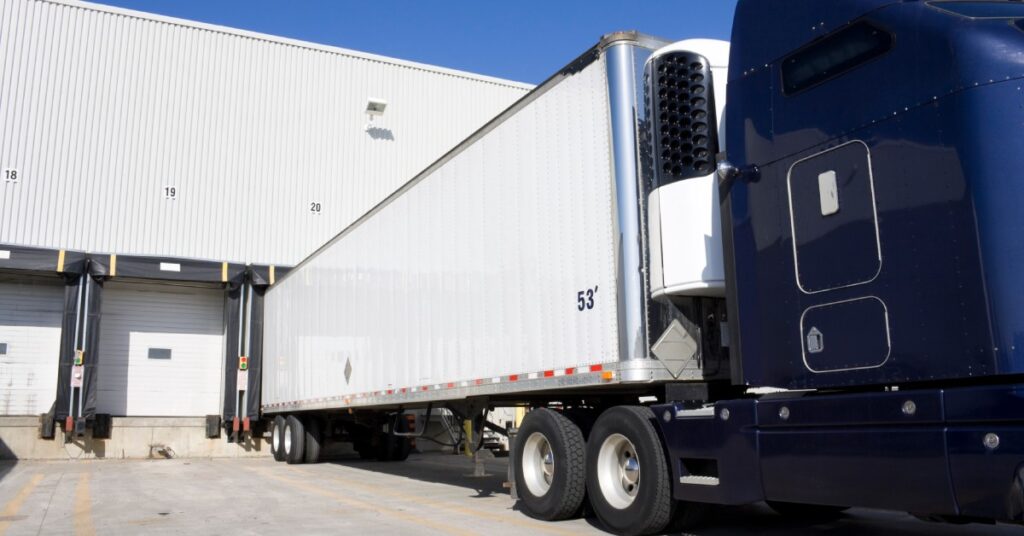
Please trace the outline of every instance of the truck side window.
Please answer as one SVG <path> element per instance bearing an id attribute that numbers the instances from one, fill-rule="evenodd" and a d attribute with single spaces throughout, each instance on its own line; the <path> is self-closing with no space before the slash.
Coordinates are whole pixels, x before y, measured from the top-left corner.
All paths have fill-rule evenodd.
<path id="1" fill-rule="evenodd" d="M 1015 18 L 1024 17 L 1024 4 L 1016 2 L 974 1 L 936 1 L 928 2 L 930 6 L 959 15 L 970 18 Z"/>
<path id="2" fill-rule="evenodd" d="M 894 38 L 890 33 L 866 22 L 858 22 L 786 57 L 782 63 L 783 90 L 785 95 L 792 95 L 838 76 L 864 63 L 885 53 L 893 47 Z"/>

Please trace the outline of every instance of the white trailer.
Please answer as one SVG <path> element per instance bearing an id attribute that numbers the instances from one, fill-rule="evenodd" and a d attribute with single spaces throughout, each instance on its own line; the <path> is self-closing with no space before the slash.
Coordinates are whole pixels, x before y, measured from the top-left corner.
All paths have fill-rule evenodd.
<path id="1" fill-rule="evenodd" d="M 711 176 L 715 154 L 707 154 L 718 103 L 724 103 L 724 89 L 694 75 L 696 96 L 679 114 L 695 134 L 671 159 L 704 177 L 661 186 L 651 164 L 647 112 L 643 93 L 646 59 L 668 43 L 632 32 L 611 34 L 442 157 L 280 279 L 266 294 L 261 410 L 274 419 L 273 448 L 276 457 L 294 463 L 316 461 L 323 437 L 351 440 L 363 455 L 402 460 L 409 452 L 405 434 L 413 434 L 406 412 L 442 406 L 468 419 L 480 419 L 488 406 L 559 407 L 561 419 L 578 408 L 601 407 L 645 397 L 664 399 L 666 387 L 728 376 L 724 292 L 715 184 Z M 725 71 L 728 43 L 693 39 L 666 48 L 692 50 L 701 60 L 693 72 Z M 551 518 L 564 516 L 574 499 L 566 504 L 530 508 L 533 514 Z"/>

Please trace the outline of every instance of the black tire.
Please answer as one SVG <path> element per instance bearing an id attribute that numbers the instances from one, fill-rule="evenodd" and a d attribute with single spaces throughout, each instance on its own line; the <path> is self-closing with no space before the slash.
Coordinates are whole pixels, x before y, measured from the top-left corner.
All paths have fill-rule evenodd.
<path id="1" fill-rule="evenodd" d="M 823 505 L 819 505 L 798 503 L 775 501 L 766 501 L 767 505 L 777 513 L 783 516 L 815 522 L 825 522 L 832 521 L 839 518 L 850 507 Z"/>
<path id="2" fill-rule="evenodd" d="M 587 464 L 586 475 L 588 496 L 595 514 L 605 527 L 618 534 L 629 535 L 649 534 L 663 530 L 673 518 L 676 504 L 672 497 L 672 482 L 665 452 L 655 426 L 653 412 L 646 407 L 618 406 L 605 411 L 594 423 L 587 446 Z M 624 484 L 617 470 L 623 463 L 633 463 L 636 471 L 634 484 Z"/>
<path id="3" fill-rule="evenodd" d="M 388 451 L 388 461 L 399 462 L 407 460 L 412 450 L 412 442 L 411 438 L 387 435 L 385 439 L 386 450 Z"/>
<path id="4" fill-rule="evenodd" d="M 311 417 L 305 420 L 304 455 L 304 463 L 316 464 L 320 462 L 322 437 L 320 422 L 315 417 Z"/>
<path id="5" fill-rule="evenodd" d="M 285 460 L 285 455 L 284 451 L 283 438 L 285 427 L 285 418 L 280 415 L 274 417 L 271 433 L 270 447 L 274 460 L 280 462 Z"/>
<path id="6" fill-rule="evenodd" d="M 290 448 L 286 448 L 285 459 L 288 464 L 299 464 L 303 463 L 305 451 L 304 450 L 304 442 L 305 436 L 303 422 L 292 414 L 286 418 L 285 434 L 290 435 Z M 285 447 L 289 446 L 286 440 Z"/>
<path id="7" fill-rule="evenodd" d="M 373 448 L 369 443 L 362 442 L 358 442 L 354 444 L 354 449 L 358 454 L 360 459 L 365 460 L 369 460 L 376 459 L 377 454 Z"/>
<path id="8" fill-rule="evenodd" d="M 549 521 L 566 519 L 575 515 L 580 509 L 586 492 L 585 479 L 585 454 L 586 444 L 579 427 L 563 415 L 550 409 L 543 408 L 530 411 L 523 420 L 513 447 L 515 464 L 514 475 L 522 509 L 528 516 Z M 535 469 L 524 467 L 524 452 L 542 447 L 546 441 L 553 462 L 547 489 L 542 491 L 544 485 L 539 482 Z M 532 471 L 532 478 L 527 480 L 527 471 Z M 539 457 L 535 453 L 530 455 L 535 461 Z M 535 491 L 531 491 L 531 485 L 535 487 Z"/>
<path id="9" fill-rule="evenodd" d="M 377 455 L 379 461 L 396 462 L 405 461 L 410 455 L 412 448 L 412 440 L 408 437 L 397 436 L 387 433 L 382 432 L 379 436 L 380 449 L 378 450 Z M 395 422 L 395 431 L 403 433 L 408 432 L 408 423 L 404 418 L 398 417 Z"/>

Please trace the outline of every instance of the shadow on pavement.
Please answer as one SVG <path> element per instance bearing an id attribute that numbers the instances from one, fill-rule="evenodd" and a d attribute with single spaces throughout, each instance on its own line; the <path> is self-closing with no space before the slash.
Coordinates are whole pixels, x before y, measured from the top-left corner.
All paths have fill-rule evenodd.
<path id="1" fill-rule="evenodd" d="M 508 495 L 508 490 L 503 487 L 506 476 L 506 459 L 490 459 L 485 462 L 487 476 L 479 477 L 472 476 L 474 466 L 472 460 L 464 456 L 440 453 L 414 454 L 405 462 L 381 462 L 373 460 L 363 460 L 353 454 L 342 453 L 331 455 L 326 462 L 355 469 L 409 478 L 421 481 L 461 487 L 473 492 L 468 498 L 484 498 L 499 495 Z"/>
<path id="2" fill-rule="evenodd" d="M 923 522 L 905 513 L 860 509 L 852 509 L 835 521 L 820 523 L 780 516 L 762 503 L 753 505 L 716 508 L 704 524 L 686 531 L 671 531 L 664 534 L 703 536 L 782 535 L 805 536 L 827 534 L 834 536 L 882 534 L 897 536 L 920 536 L 974 534 L 1020 534 L 1020 528 L 1009 525 L 954 525 Z M 485 463 L 488 477 L 472 477 L 473 461 L 465 456 L 438 453 L 414 454 L 406 462 L 382 462 L 360 459 L 356 454 L 333 454 L 327 462 L 353 469 L 466 488 L 469 492 L 467 498 L 508 496 L 509 492 L 503 485 L 506 478 L 507 458 L 488 459 Z M 591 515 L 587 515 L 586 522 L 600 530 L 601 524 Z M 510 501 L 509 507 L 519 511 L 519 505 Z"/>
<path id="3" fill-rule="evenodd" d="M 7 474 L 13 469 L 17 462 L 15 455 L 2 439 L 0 439 L 0 481 L 2 481 Z"/>

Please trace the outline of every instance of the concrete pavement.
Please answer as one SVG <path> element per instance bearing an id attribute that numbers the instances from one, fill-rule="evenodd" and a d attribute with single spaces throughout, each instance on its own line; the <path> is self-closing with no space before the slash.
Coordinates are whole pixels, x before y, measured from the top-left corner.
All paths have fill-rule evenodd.
<path id="1" fill-rule="evenodd" d="M 518 512 L 503 487 L 506 459 L 487 460 L 488 477 L 472 478 L 472 464 L 467 458 L 441 454 L 418 454 L 403 463 L 368 462 L 348 457 L 316 465 L 289 466 L 266 458 L 235 459 L 103 460 L 0 462 L 0 535 L 45 534 L 261 534 L 422 534 L 557 535 L 602 533 L 593 519 L 578 519 L 555 523 L 535 521 Z M 854 509 L 838 521 L 820 525 L 782 518 L 762 506 L 722 509 L 707 526 L 691 532 L 698 535 L 773 534 L 893 534 L 898 535 L 1021 534 L 1019 527 L 974 525 L 956 526 L 921 522 L 905 514 Z"/>

